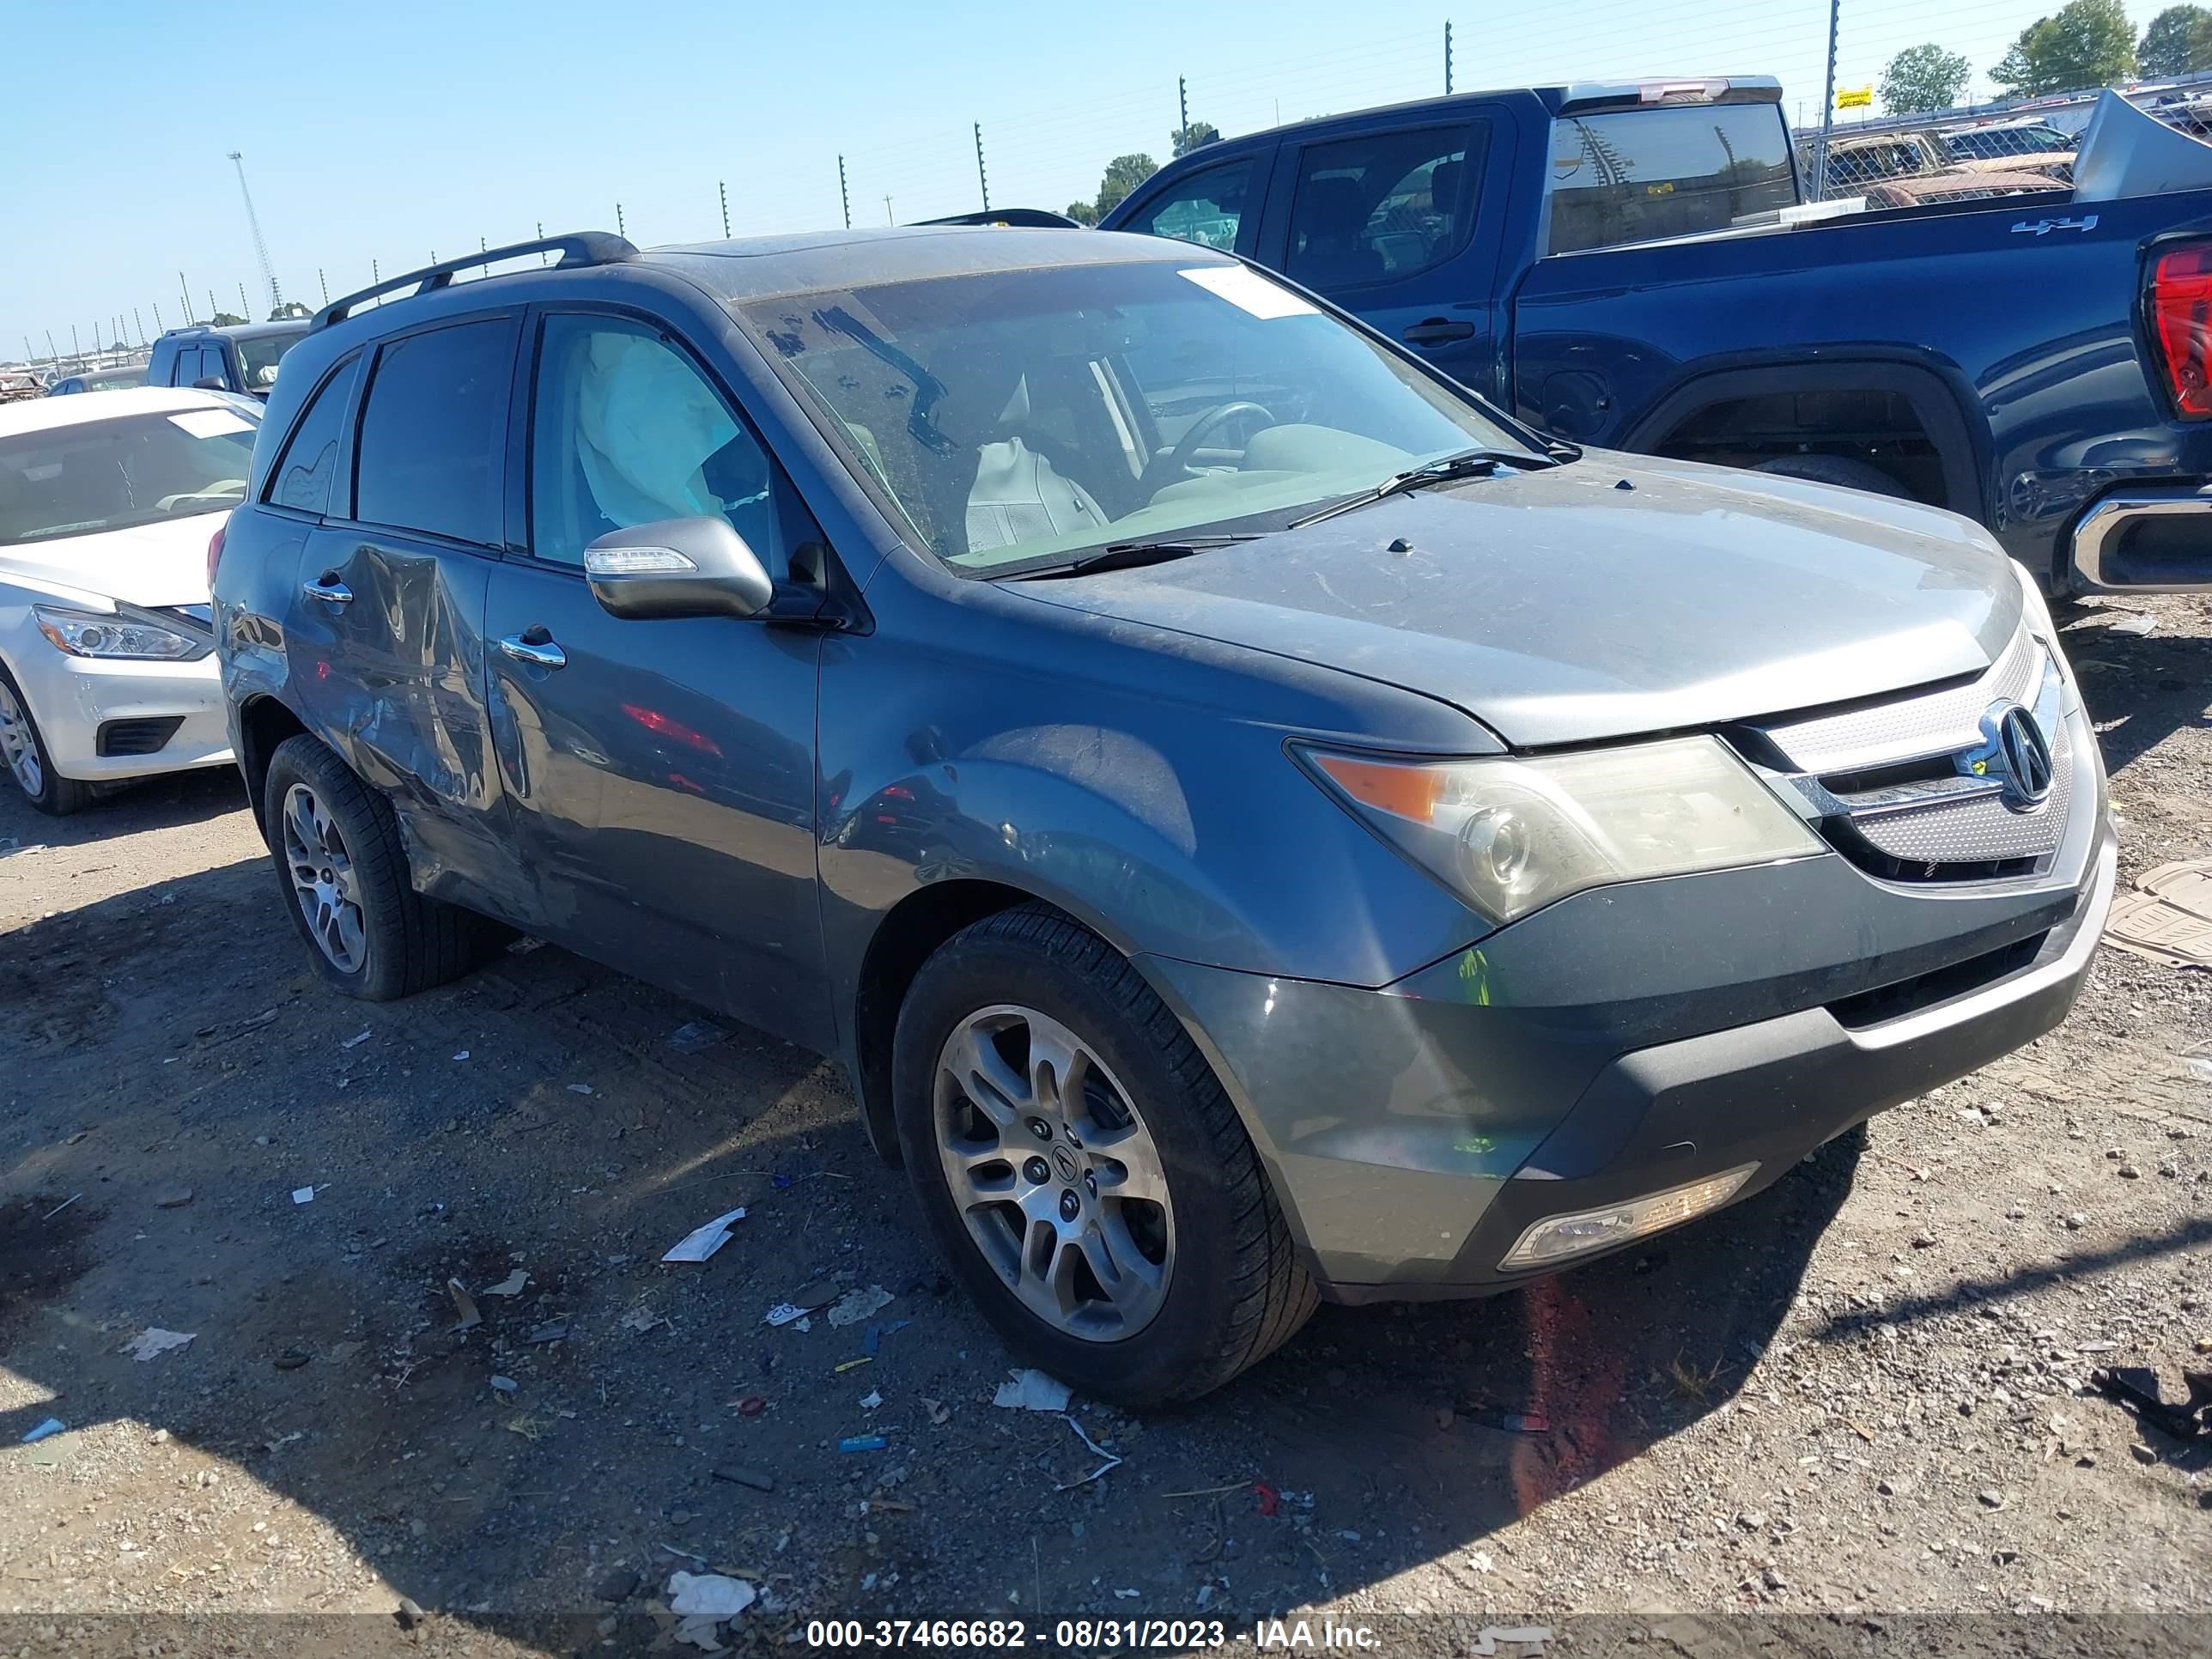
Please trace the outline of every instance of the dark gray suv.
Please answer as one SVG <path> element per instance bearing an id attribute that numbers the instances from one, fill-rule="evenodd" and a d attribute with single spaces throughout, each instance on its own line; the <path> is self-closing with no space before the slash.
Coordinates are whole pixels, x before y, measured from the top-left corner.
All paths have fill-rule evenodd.
<path id="1" fill-rule="evenodd" d="M 1146 237 L 950 227 L 639 251 L 599 234 L 475 256 L 514 273 L 434 267 L 330 306 L 287 359 L 212 578 L 234 739 L 292 914 L 325 979 L 356 997 L 396 998 L 465 970 L 495 922 L 560 943 L 843 1061 L 875 1146 L 905 1165 L 942 1247 L 1016 1352 L 1093 1394 L 1139 1404 L 1212 1389 L 1285 1340 L 1316 1303 L 1494 1292 L 1745 1197 L 1842 1130 L 2048 1031 L 2069 1009 L 2110 902 L 2115 864 L 2100 756 L 2042 600 L 1981 528 L 1947 513 L 1801 482 L 1552 446 L 1328 306 L 1227 256 Z"/>

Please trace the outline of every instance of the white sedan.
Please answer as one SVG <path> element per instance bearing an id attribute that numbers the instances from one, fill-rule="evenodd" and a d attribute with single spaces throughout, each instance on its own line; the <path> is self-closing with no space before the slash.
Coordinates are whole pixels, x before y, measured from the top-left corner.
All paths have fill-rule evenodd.
<path id="1" fill-rule="evenodd" d="M 208 574 L 210 543 L 246 489 L 258 413 L 224 398 L 191 389 L 133 389 L 0 405 L 0 758 L 33 806 L 58 816 L 88 805 L 96 785 L 232 762 L 214 644 Z"/>

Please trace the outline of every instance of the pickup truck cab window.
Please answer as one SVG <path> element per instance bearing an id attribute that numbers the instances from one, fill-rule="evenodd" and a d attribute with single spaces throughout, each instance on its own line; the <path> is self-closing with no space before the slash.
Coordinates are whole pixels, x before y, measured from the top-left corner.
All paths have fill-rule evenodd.
<path id="1" fill-rule="evenodd" d="M 1561 117 L 1552 129 L 1548 254 L 1726 229 L 1744 216 L 1795 204 L 1797 198 L 1787 131 L 1777 105 L 1764 102 L 1626 110 Z"/>
<path id="2" fill-rule="evenodd" d="M 1392 130 L 1308 147 L 1303 152 L 1291 205 L 1285 269 L 1292 279 L 1324 292 L 1406 276 L 1447 258 L 1461 244 L 1472 216 L 1468 127 Z"/>
<path id="3" fill-rule="evenodd" d="M 1144 209 L 1129 228 L 1224 251 L 1234 251 L 1249 205 L 1249 194 L 1254 174 L 1254 159 L 1248 155 L 1193 173 Z"/>

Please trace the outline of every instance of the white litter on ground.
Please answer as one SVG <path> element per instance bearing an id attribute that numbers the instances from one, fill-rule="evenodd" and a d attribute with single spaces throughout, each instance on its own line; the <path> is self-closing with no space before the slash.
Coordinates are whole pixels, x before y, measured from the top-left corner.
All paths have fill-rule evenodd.
<path id="1" fill-rule="evenodd" d="M 661 1258 L 662 1262 L 702 1262 L 708 1260 L 727 1242 L 732 1227 L 744 1218 L 746 1212 L 743 1206 L 725 1212 L 696 1228 L 684 1237 Z"/>
<path id="2" fill-rule="evenodd" d="M 149 1361 L 161 1353 L 188 1345 L 194 1340 L 197 1334 L 180 1333 L 149 1327 L 138 1336 L 123 1346 L 118 1352 L 129 1353 L 140 1362 Z"/>
<path id="3" fill-rule="evenodd" d="M 1011 1380 L 999 1385 L 992 1401 L 995 1407 L 1057 1413 L 1066 1412 L 1072 1391 L 1068 1386 L 1036 1370 L 1016 1370 L 1010 1373 Z"/>

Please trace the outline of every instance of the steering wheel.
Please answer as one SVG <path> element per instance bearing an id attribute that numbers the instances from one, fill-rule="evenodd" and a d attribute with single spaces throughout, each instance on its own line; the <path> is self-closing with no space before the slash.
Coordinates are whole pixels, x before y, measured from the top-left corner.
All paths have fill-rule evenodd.
<path id="1" fill-rule="evenodd" d="M 1222 403 L 1199 416 L 1169 450 L 1156 459 L 1148 472 L 1165 480 L 1192 469 L 1194 457 L 1205 446 L 1205 441 L 1227 422 L 1242 416 L 1257 416 L 1264 427 L 1277 423 L 1272 412 L 1257 403 L 1239 399 Z"/>

